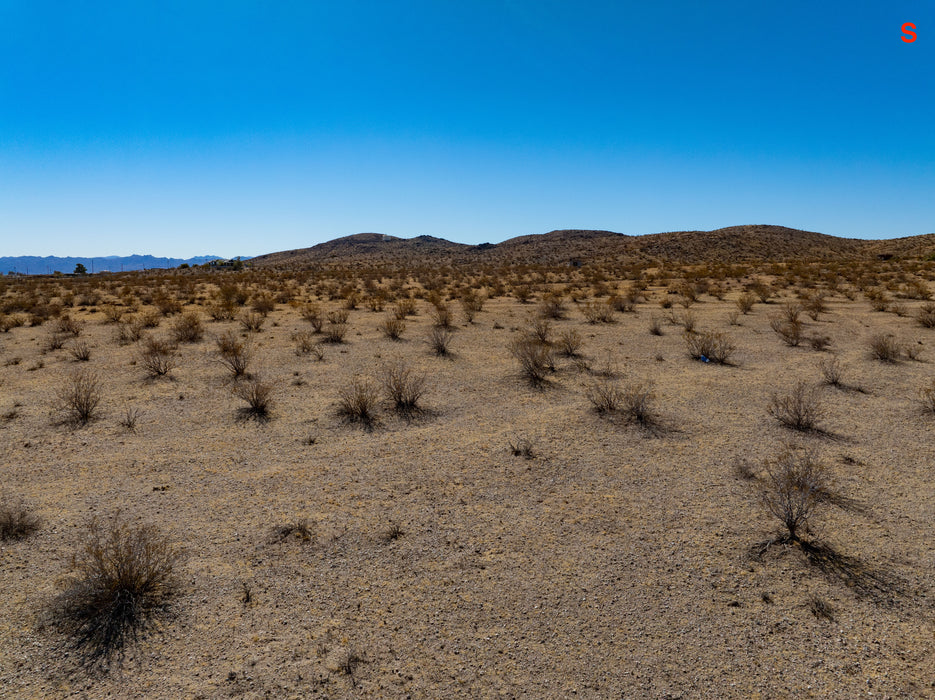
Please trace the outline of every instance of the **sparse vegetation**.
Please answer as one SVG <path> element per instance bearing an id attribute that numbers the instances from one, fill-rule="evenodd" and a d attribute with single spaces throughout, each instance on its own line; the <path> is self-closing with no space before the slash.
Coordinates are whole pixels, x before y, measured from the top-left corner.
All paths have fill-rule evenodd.
<path id="1" fill-rule="evenodd" d="M 274 402 L 274 385 L 257 375 L 235 383 L 231 390 L 234 396 L 246 402 L 247 406 L 240 410 L 244 417 L 253 418 L 257 420 L 268 420 L 271 416 L 271 412 Z"/>
<path id="2" fill-rule="evenodd" d="M 356 379 L 351 384 L 340 389 L 338 399 L 338 415 L 351 423 L 356 423 L 368 428 L 374 427 L 376 420 L 376 408 L 379 396 L 377 389 L 372 383 L 366 380 Z"/>
<path id="3" fill-rule="evenodd" d="M 0 488 L 0 541 L 9 541 L 25 539 L 38 529 L 41 523 L 40 519 L 34 512 L 22 499 L 13 496 Z"/>
<path id="4" fill-rule="evenodd" d="M 83 369 L 74 372 L 65 378 L 57 393 L 58 407 L 65 417 L 66 421 L 75 425 L 84 425 L 94 419 L 103 396 L 102 386 L 98 373 Z"/>
<path id="5" fill-rule="evenodd" d="M 383 371 L 382 382 L 385 392 L 395 411 L 399 414 L 409 416 L 422 412 L 419 402 L 425 391 L 425 376 L 417 373 L 403 363 L 399 362 L 385 367 Z"/>
<path id="6" fill-rule="evenodd" d="M 65 635 L 67 648 L 77 655 L 79 664 L 86 666 L 102 666 L 109 662 L 121 660 L 126 647 L 151 628 L 155 620 L 167 611 L 179 587 L 176 572 L 180 554 L 154 526 L 133 526 L 118 515 L 108 524 L 95 520 L 90 524 L 86 538 L 73 560 L 74 572 L 65 591 L 52 602 L 48 615 L 49 623 Z"/>
<path id="7" fill-rule="evenodd" d="M 793 542 L 800 541 L 801 531 L 807 528 L 809 519 L 830 490 L 830 483 L 826 469 L 808 450 L 787 448 L 765 466 L 765 477 L 762 483 L 761 498 L 768 512 L 778 519 L 786 529 L 785 540 Z"/>
<path id="8" fill-rule="evenodd" d="M 148 337 L 140 354 L 140 363 L 150 377 L 155 378 L 167 376 L 176 365 L 177 357 L 177 350 L 175 345 L 166 340 L 157 339 L 152 337 Z"/>
<path id="9" fill-rule="evenodd" d="M 773 395 L 768 407 L 768 413 L 786 427 L 800 431 L 810 431 L 818 429 L 818 425 L 824 414 L 819 388 L 804 380 L 798 380 L 788 393 L 777 393 Z"/>
<path id="10" fill-rule="evenodd" d="M 230 331 L 216 337 L 216 348 L 215 353 L 217 361 L 230 372 L 231 376 L 235 379 L 246 376 L 252 352 L 246 341 L 236 336 Z"/>
<path id="11" fill-rule="evenodd" d="M 446 356 L 450 354 L 449 346 L 453 334 L 449 330 L 435 326 L 429 331 L 428 342 L 430 347 L 435 354 L 441 356 Z"/>
<path id="12" fill-rule="evenodd" d="M 519 364 L 522 376 L 534 386 L 542 386 L 545 382 L 548 374 L 554 370 L 554 361 L 551 347 L 532 337 L 523 337 L 513 341 L 510 345 L 510 352 Z"/>
<path id="13" fill-rule="evenodd" d="M 689 355 L 694 359 L 712 362 L 718 364 L 729 364 L 737 348 L 727 336 L 719 332 L 711 331 L 703 331 L 698 333 L 685 333 L 684 337 Z"/>
<path id="14" fill-rule="evenodd" d="M 870 351 L 871 357 L 882 362 L 889 363 L 897 363 L 902 353 L 901 346 L 893 335 L 889 334 L 876 334 L 870 338 L 868 343 Z"/>

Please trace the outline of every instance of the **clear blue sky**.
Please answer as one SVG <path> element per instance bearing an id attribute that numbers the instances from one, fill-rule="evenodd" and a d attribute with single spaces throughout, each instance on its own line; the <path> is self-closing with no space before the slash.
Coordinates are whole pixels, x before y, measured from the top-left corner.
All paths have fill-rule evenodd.
<path id="1" fill-rule="evenodd" d="M 880 238 L 935 232 L 935 0 L 844 2 L 467 0 L 186 2 L 0 0 L 0 255 L 255 254 L 307 246 L 339 236 L 371 230 L 405 237 L 426 234 L 474 244 L 560 228 L 600 228 L 635 234 L 768 222 L 844 236 Z M 918 27 L 915 43 L 901 41 L 906 21 Z"/>

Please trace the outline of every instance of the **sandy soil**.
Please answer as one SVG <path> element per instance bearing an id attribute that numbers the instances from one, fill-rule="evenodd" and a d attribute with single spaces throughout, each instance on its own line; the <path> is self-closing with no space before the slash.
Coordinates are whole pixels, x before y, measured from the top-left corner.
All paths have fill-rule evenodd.
<path id="1" fill-rule="evenodd" d="M 918 389 L 933 376 L 933 334 L 908 317 L 871 312 L 867 302 L 832 298 L 829 312 L 807 330 L 829 335 L 856 391 L 824 387 L 825 432 L 798 435 L 782 427 L 765 411 L 771 395 L 801 378 L 817 381 L 823 352 L 785 346 L 768 326 L 775 304 L 757 306 L 734 327 L 726 319 L 734 305 L 706 298 L 692 308 L 700 327 L 727 332 L 739 348 L 732 367 L 691 361 L 678 327 L 664 324 L 662 337 L 648 333 L 650 315 L 666 313 L 654 302 L 603 325 L 588 325 L 575 307 L 554 329 L 577 328 L 595 368 L 613 359 L 623 376 L 652 381 L 667 431 L 656 435 L 594 413 L 584 391 L 593 376 L 563 359 L 544 390 L 526 385 L 507 349 L 534 308 L 508 299 L 489 300 L 474 324 L 457 326 L 450 359 L 433 356 L 424 341 L 431 324 L 424 301 L 398 343 L 377 330 L 383 314 L 352 310 L 346 344 L 326 347 L 323 363 L 294 353 L 290 335 L 308 327 L 295 310 L 281 306 L 256 336 L 255 367 L 276 383 L 276 403 L 271 421 L 240 420 L 223 368 L 213 360 L 211 334 L 239 328 L 235 322 L 208 323 L 205 341 L 180 347 L 181 360 L 169 379 L 149 380 L 136 362 L 139 346 L 118 346 L 100 313 L 81 315 L 92 354 L 87 365 L 105 378 L 100 417 L 81 429 L 58 425 L 52 407 L 56 389 L 77 365 L 64 350 L 42 353 L 47 327 L 20 327 L 0 336 L 0 482 L 35 506 L 45 524 L 27 540 L 0 543 L 0 697 L 562 697 L 621 698 L 935 697 L 935 633 L 932 578 L 935 560 L 934 418 L 921 414 Z M 123 667 L 98 678 L 69 673 L 55 631 L 38 625 L 43 610 L 61 589 L 90 517 L 110 517 L 118 510 L 131 521 L 156 525 L 184 552 L 173 613 L 130 654 Z M 737 477 L 738 462 L 759 466 L 790 441 L 807 444 L 832 468 L 839 490 L 863 508 L 822 508 L 813 520 L 813 537 L 860 561 L 860 571 L 885 573 L 889 588 L 874 595 L 810 564 L 797 546 L 776 546 L 754 559 L 750 547 L 779 531 L 756 497 L 756 483 Z M 346 424 L 335 413 L 336 394 L 356 376 L 378 379 L 382 365 L 399 357 L 428 376 L 425 415 L 407 422 L 384 407 L 373 431 Z M 926 344 L 921 360 L 886 364 L 868 358 L 867 339 L 875 332 L 894 332 L 902 341 Z M 305 517 L 315 529 L 312 541 L 274 539 L 273 528 Z M 512 456 L 508 443 L 520 435 L 534 441 L 534 459 Z M 126 405 L 142 411 L 136 433 L 119 426 Z M 830 606 L 832 620 L 812 614 L 815 597 Z M 401 537 L 386 539 L 390 524 L 401 527 Z"/>

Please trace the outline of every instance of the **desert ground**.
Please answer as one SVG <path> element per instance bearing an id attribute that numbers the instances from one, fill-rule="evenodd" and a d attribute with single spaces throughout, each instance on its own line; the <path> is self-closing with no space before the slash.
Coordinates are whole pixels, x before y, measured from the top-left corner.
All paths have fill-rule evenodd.
<path id="1" fill-rule="evenodd" d="M 818 273 L 809 284 L 775 266 L 723 275 L 714 294 L 702 278 L 675 271 L 571 285 L 543 274 L 518 294 L 480 282 L 470 323 L 454 288 L 427 290 L 412 279 L 389 287 L 385 303 L 368 307 L 362 282 L 342 276 L 362 297 L 321 290 L 301 277 L 278 299 L 262 290 L 263 273 L 175 271 L 147 276 L 112 276 L 115 287 L 74 278 L 46 280 L 37 292 L 27 280 L 4 282 L 5 332 L 0 333 L 0 478 L 4 507 L 36 518 L 26 533 L 0 540 L 0 697 L 228 698 L 380 697 L 797 698 L 935 698 L 935 417 L 932 413 L 935 331 L 923 323 L 932 290 L 932 263 L 887 273 L 862 285 Z M 61 597 L 80 580 L 91 524 L 149 528 L 172 553 L 170 587 L 139 635 L 108 656 L 77 644 L 61 621 Z M 783 454 L 805 455 L 821 467 L 824 480 L 794 540 L 767 505 Z M 396 412 L 381 383 L 393 366 L 426 381 L 416 407 Z M 776 404 L 803 380 L 816 415 L 800 430 L 778 421 Z M 85 420 L 66 411 L 76 372 L 95 382 L 100 401 Z M 729 345 L 723 363 L 692 358 L 689 343 L 707 333 Z M 146 338 L 165 339 L 170 370 L 160 377 L 146 370 Z M 248 377 L 234 378 L 217 349 L 224 340 L 243 347 Z M 444 320 L 440 306 L 451 312 L 449 353 L 438 355 L 426 340 Z M 257 386 L 269 392 L 268 413 L 252 413 L 236 391 Z M 373 402 L 363 414 L 341 410 L 341 397 L 356 387 Z M 388 338 L 386 324 L 401 301 L 412 305 L 399 339 Z M 188 286 L 173 305 L 152 290 L 181 278 Z M 58 305 L 35 318 L 16 305 L 31 294 L 37 305 Z M 531 374 L 515 358 L 524 349 L 542 352 Z M 346 311 L 343 342 L 320 342 Z M 195 315 L 201 335 L 186 342 L 180 320 Z M 241 285 L 242 298 L 228 293 L 229 315 L 216 310 L 228 284 Z M 642 391 L 644 412 L 633 412 L 626 399 Z M 880 339 L 891 341 L 889 357 L 873 356 Z M 743 314 L 737 302 L 746 294 L 753 306 Z M 321 333 L 308 319 L 320 313 Z"/>

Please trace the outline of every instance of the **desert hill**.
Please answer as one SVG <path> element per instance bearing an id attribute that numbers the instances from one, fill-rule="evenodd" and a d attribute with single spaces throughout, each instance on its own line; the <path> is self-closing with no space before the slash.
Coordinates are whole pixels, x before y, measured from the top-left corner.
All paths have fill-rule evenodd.
<path id="1" fill-rule="evenodd" d="M 579 230 L 556 230 L 549 233 L 519 236 L 497 244 L 465 245 L 430 236 L 421 236 L 408 239 L 374 233 L 351 235 L 307 248 L 263 255 L 253 259 L 253 265 L 259 267 L 300 267 L 326 264 L 473 264 L 560 264 L 574 262 L 636 262 L 650 260 L 690 264 L 698 263 L 761 262 L 796 260 L 862 260 L 879 256 L 924 257 L 935 253 L 935 233 L 888 240 L 866 240 L 842 237 L 772 225 L 743 225 L 708 231 L 678 231 L 635 236 L 607 231 Z"/>

